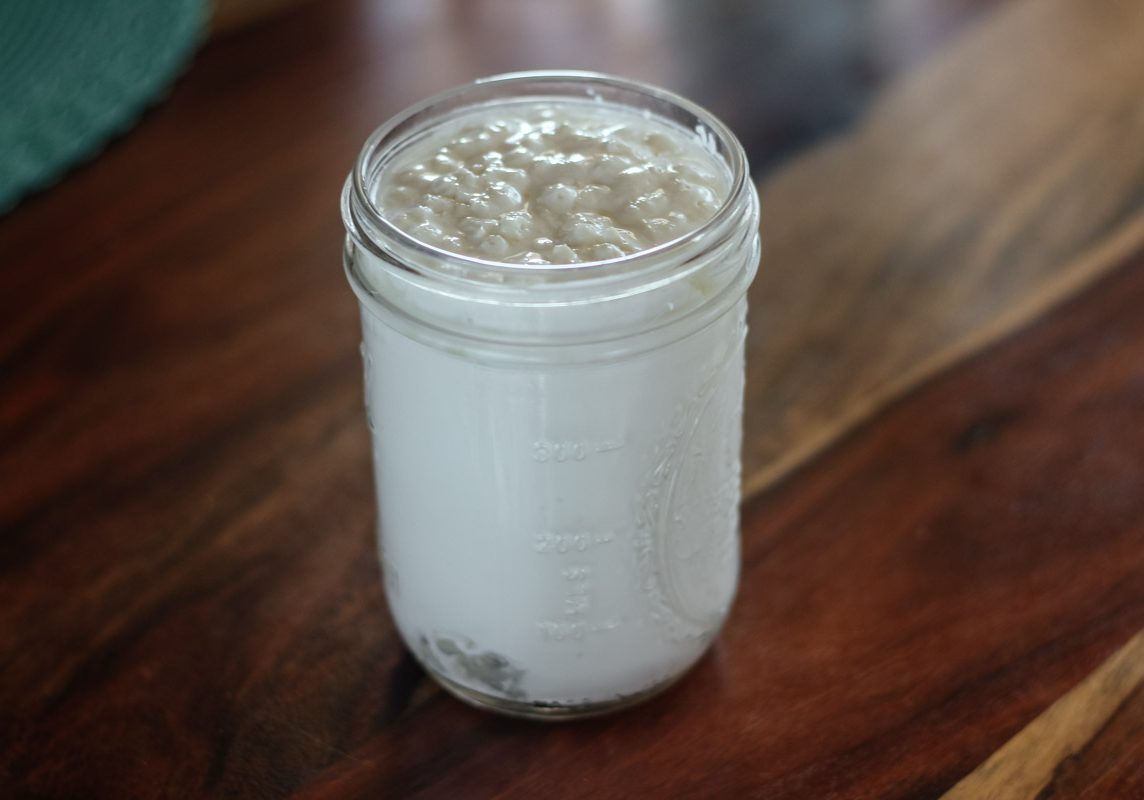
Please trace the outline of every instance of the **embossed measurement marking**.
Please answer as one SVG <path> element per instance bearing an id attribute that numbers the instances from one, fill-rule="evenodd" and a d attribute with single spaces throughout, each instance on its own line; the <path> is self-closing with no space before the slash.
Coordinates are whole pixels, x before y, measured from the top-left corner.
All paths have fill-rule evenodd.
<path id="1" fill-rule="evenodd" d="M 589 617 L 592 607 L 592 566 L 577 564 L 561 568 L 560 573 L 567 585 L 564 601 L 564 618 L 538 620 L 537 625 L 543 641 L 582 641 L 587 634 L 614 630 L 620 626 L 620 620 L 613 618 L 592 621 Z"/>
<path id="2" fill-rule="evenodd" d="M 552 553 L 563 554 L 573 552 L 585 552 L 595 546 L 604 545 L 614 541 L 619 530 L 607 529 L 596 530 L 586 529 L 563 531 L 543 531 L 535 535 L 534 548 L 537 553 L 543 554 Z"/>
<path id="3" fill-rule="evenodd" d="M 549 440 L 545 439 L 533 442 L 532 459 L 539 463 L 559 463 L 583 461 L 596 454 L 601 454 L 620 449 L 624 446 L 623 440 Z"/>

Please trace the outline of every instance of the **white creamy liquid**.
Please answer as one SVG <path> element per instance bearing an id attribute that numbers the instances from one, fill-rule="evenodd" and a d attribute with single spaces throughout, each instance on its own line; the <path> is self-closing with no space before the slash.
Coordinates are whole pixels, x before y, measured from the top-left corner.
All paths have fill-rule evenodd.
<path id="1" fill-rule="evenodd" d="M 383 569 L 390 607 L 404 638 L 427 667 L 458 687 L 517 703 L 564 706 L 607 703 L 663 686 L 699 658 L 726 615 L 738 576 L 738 511 L 745 299 L 701 330 L 619 358 L 552 364 L 490 363 L 479 345 L 441 347 L 400 326 L 392 327 L 363 307 L 367 407 L 373 435 Z M 713 214 L 726 192 L 727 171 L 693 133 L 613 107 L 571 102 L 474 113 L 400 153 L 383 174 L 377 202 L 391 221 L 433 245 L 489 259 L 541 264 L 608 259 L 688 233 Z M 700 281 L 682 281 L 654 298 L 666 308 L 710 290 Z M 366 252 L 363 273 L 382 295 L 388 291 L 386 269 Z M 451 314 L 448 297 L 432 312 Z M 600 311 L 587 304 L 576 313 L 592 316 Z"/>

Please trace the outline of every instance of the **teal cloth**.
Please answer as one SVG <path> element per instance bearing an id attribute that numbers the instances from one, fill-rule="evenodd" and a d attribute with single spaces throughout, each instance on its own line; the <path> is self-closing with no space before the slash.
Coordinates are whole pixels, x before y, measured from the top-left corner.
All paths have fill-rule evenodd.
<path id="1" fill-rule="evenodd" d="M 202 33 L 206 18 L 206 0 L 0 0 L 0 214 L 14 206 L 25 194 L 54 182 L 70 167 L 95 155 L 112 137 L 132 125 L 146 107 L 163 93 L 189 58 Z"/>

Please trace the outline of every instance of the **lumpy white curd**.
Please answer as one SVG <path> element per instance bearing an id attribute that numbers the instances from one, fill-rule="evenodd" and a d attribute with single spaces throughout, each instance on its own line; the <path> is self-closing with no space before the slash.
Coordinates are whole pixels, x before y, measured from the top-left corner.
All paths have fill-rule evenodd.
<path id="1" fill-rule="evenodd" d="M 378 203 L 384 216 L 415 238 L 449 251 L 493 261 L 532 264 L 568 264 L 613 259 L 658 245 L 693 231 L 715 213 L 726 190 L 726 174 L 695 136 L 684 136 L 664 123 L 632 112 L 583 104 L 540 104 L 478 112 L 403 153 L 389 168 Z"/>

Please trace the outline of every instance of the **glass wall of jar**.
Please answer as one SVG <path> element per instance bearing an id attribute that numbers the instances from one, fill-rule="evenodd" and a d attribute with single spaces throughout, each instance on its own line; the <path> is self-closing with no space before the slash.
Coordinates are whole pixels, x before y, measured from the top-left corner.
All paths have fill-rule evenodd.
<path id="1" fill-rule="evenodd" d="M 367 417 L 373 441 L 379 546 L 387 599 L 401 636 L 428 672 L 453 694 L 476 705 L 522 716 L 575 717 L 611 710 L 647 697 L 676 680 L 704 653 L 726 617 L 736 589 L 739 564 L 738 527 L 746 291 L 759 262 L 758 203 L 739 142 L 720 122 L 696 105 L 661 89 L 593 73 L 549 72 L 498 76 L 435 97 L 388 121 L 367 140 L 343 192 L 346 273 L 361 305 Z M 672 134 L 699 143 L 725 174 L 725 196 L 712 217 L 679 238 L 608 261 L 552 265 L 505 264 L 453 253 L 418 240 L 386 219 L 376 200 L 394 158 L 469 113 L 529 103 L 572 109 L 588 104 L 622 120 L 634 115 L 668 125 Z"/>

